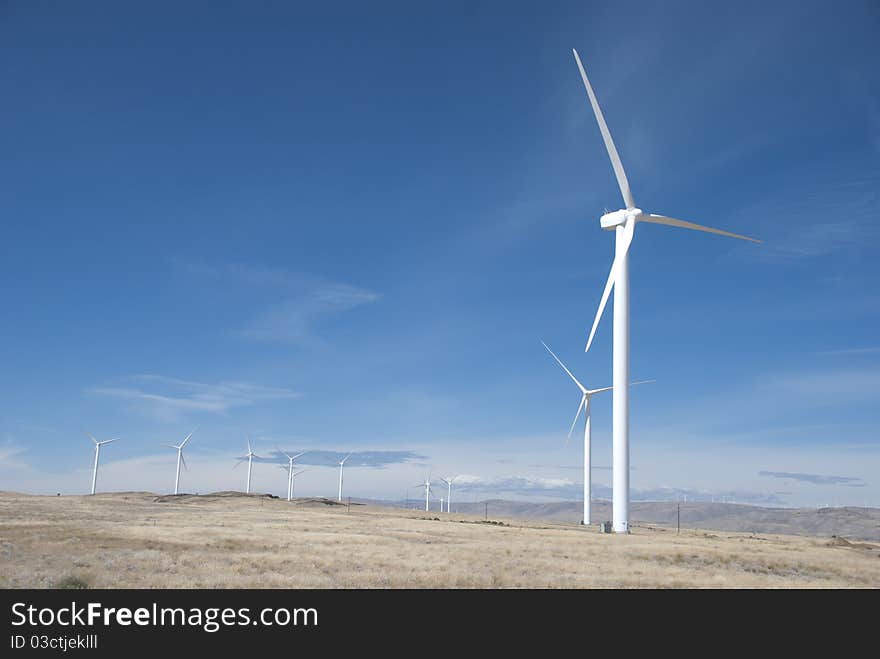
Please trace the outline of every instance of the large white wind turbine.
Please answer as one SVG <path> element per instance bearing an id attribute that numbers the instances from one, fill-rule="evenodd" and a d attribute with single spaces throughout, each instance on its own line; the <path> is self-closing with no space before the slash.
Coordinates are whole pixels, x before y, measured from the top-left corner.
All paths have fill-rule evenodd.
<path id="1" fill-rule="evenodd" d="M 447 493 L 446 504 L 446 509 L 447 513 L 451 513 L 451 490 L 453 482 L 459 477 L 456 476 L 447 476 L 449 477 L 439 479 L 446 484 L 448 489 Z"/>
<path id="2" fill-rule="evenodd" d="M 627 252 L 632 242 L 636 223 L 643 222 L 666 225 L 711 233 L 754 242 L 761 242 L 753 238 L 668 217 L 644 212 L 636 207 L 624 169 L 601 110 L 577 52 L 572 50 L 585 88 L 598 123 L 626 208 L 604 214 L 600 219 L 600 225 L 603 229 L 616 231 L 615 256 L 588 340 L 586 350 L 590 347 L 612 287 L 614 288 L 613 333 L 613 411 L 612 424 L 613 446 L 613 528 L 616 533 L 627 533 L 629 528 L 629 387 L 625 385 L 629 379 L 629 277 Z"/>
<path id="3" fill-rule="evenodd" d="M 177 450 L 177 461 L 174 494 L 177 495 L 179 491 L 179 480 L 181 463 L 183 464 L 184 468 L 188 470 L 185 460 L 183 457 L 183 449 L 184 447 L 191 437 L 193 433 L 190 433 L 183 441 L 180 445 L 164 445 L 165 447 Z"/>
<path id="4" fill-rule="evenodd" d="M 118 440 L 119 438 L 110 439 L 108 440 L 98 441 L 95 437 L 90 434 L 87 435 L 91 438 L 95 445 L 95 450 L 93 472 L 93 476 L 91 488 L 91 494 L 94 495 L 96 490 L 96 482 L 98 470 L 100 447 Z"/>
<path id="5" fill-rule="evenodd" d="M 570 439 L 582 409 L 584 410 L 585 419 L 584 440 L 584 480 L 583 525 L 591 525 L 591 398 L 596 394 L 612 390 L 613 386 L 596 389 L 587 389 L 571 372 L 545 342 L 541 341 L 545 348 L 555 360 L 575 383 L 582 393 L 580 402 L 568 434 Z M 645 380 L 632 383 L 637 384 L 652 382 L 652 380 Z"/>
<path id="6" fill-rule="evenodd" d="M 287 469 L 288 473 L 288 489 L 287 500 L 291 502 L 293 490 L 293 480 L 295 476 L 306 470 L 302 470 L 299 472 L 294 473 L 294 461 L 306 453 L 307 452 L 301 452 L 293 456 L 290 455 L 285 452 L 278 449 L 281 453 L 287 457 L 288 461 L 288 465 Z M 281 469 L 284 469 L 283 465 Z"/>
<path id="7" fill-rule="evenodd" d="M 246 455 L 240 457 L 238 461 L 233 468 L 234 469 L 240 464 L 247 460 L 248 465 L 246 487 L 246 494 L 250 493 L 251 476 L 252 466 L 252 461 L 254 457 L 260 458 L 260 456 L 256 455 L 248 438 L 247 440 L 248 452 Z"/>
<path id="8" fill-rule="evenodd" d="M 340 468 L 339 477 L 338 497 L 338 501 L 342 502 L 343 490 L 343 471 L 345 462 L 351 457 L 352 453 L 350 453 L 338 463 Z"/>

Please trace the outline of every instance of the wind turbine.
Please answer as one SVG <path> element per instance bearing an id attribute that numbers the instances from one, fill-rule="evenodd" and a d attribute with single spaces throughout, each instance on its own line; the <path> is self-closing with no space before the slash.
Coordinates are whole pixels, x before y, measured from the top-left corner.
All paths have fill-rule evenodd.
<path id="1" fill-rule="evenodd" d="M 91 488 L 91 494 L 94 495 L 96 488 L 96 483 L 99 459 L 99 455 L 101 446 L 117 441 L 119 438 L 110 439 L 108 440 L 98 441 L 95 437 L 90 434 L 87 435 L 91 438 L 95 445 L 95 453 L 93 471 L 93 476 Z"/>
<path id="2" fill-rule="evenodd" d="M 762 241 L 745 236 L 661 215 L 646 213 L 636 207 L 623 166 L 599 105 L 577 52 L 572 50 L 608 153 L 626 208 L 601 215 L 600 225 L 603 229 L 616 231 L 615 255 L 585 350 L 589 350 L 612 287 L 615 294 L 613 316 L 613 397 L 612 401 L 613 469 L 613 528 L 616 533 L 627 533 L 629 529 L 629 388 L 627 384 L 629 380 L 629 276 L 627 252 L 632 242 L 636 223 L 643 222 L 672 226 L 706 232 L 758 243 Z"/>
<path id="3" fill-rule="evenodd" d="M 288 472 L 288 496 L 287 500 L 291 502 L 294 490 L 295 478 L 301 474 L 307 472 L 309 469 L 302 469 L 298 471 L 294 470 Z M 282 465 L 278 465 L 281 469 L 287 471 L 289 468 Z"/>
<path id="4" fill-rule="evenodd" d="M 288 461 L 288 491 L 287 500 L 291 502 L 293 490 L 293 480 L 295 475 L 297 475 L 306 470 L 301 470 L 300 472 L 294 473 L 294 461 L 306 453 L 307 452 L 301 452 L 293 456 L 290 455 L 283 451 L 278 449 L 281 453 L 287 457 Z M 281 469 L 284 469 L 283 464 Z"/>
<path id="5" fill-rule="evenodd" d="M 583 525 L 591 525 L 591 400 L 592 396 L 613 389 L 608 387 L 592 390 L 586 388 L 570 371 L 545 342 L 541 341 L 545 348 L 555 360 L 575 383 L 582 393 L 581 400 L 567 437 L 570 438 L 582 410 L 584 410 L 585 418 L 584 441 L 584 482 Z"/>
<path id="6" fill-rule="evenodd" d="M 419 483 L 413 487 L 425 487 L 425 511 L 429 511 L 429 500 L 431 489 L 430 475 L 427 475 L 425 483 Z"/>
<path id="7" fill-rule="evenodd" d="M 339 477 L 338 501 L 342 502 L 343 482 L 343 471 L 345 462 L 351 457 L 352 453 L 350 453 L 338 463 L 340 468 Z"/>
<path id="8" fill-rule="evenodd" d="M 446 504 L 446 509 L 447 513 L 451 512 L 451 488 L 454 481 L 456 480 L 457 476 L 447 476 L 449 477 L 439 479 L 446 484 L 448 489 L 447 493 Z"/>
<path id="9" fill-rule="evenodd" d="M 185 460 L 183 457 L 183 449 L 184 447 L 191 437 L 193 433 L 191 432 L 183 441 L 180 445 L 162 445 L 168 448 L 176 449 L 178 451 L 174 493 L 177 496 L 179 487 L 179 480 L 181 463 L 183 464 L 184 468 L 188 470 Z"/>
<path id="10" fill-rule="evenodd" d="M 239 460 L 233 468 L 234 469 L 240 464 L 246 460 L 248 464 L 246 487 L 246 494 L 250 494 L 250 489 L 252 465 L 252 461 L 254 457 L 260 458 L 260 456 L 256 455 L 252 448 L 250 441 L 247 438 L 248 452 L 246 455 L 240 457 Z"/>

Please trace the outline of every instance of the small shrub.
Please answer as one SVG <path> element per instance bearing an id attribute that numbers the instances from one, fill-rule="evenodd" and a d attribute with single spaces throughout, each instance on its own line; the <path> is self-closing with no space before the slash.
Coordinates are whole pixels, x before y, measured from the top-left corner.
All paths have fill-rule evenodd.
<path id="1" fill-rule="evenodd" d="M 89 587 L 88 583 L 83 579 L 79 577 L 71 575 L 68 575 L 56 583 L 56 588 L 61 589 L 88 589 Z"/>

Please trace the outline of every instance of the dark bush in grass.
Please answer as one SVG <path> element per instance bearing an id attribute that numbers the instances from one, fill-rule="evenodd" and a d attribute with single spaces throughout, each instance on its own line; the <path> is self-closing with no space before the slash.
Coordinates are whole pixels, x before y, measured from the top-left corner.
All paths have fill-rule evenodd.
<path id="1" fill-rule="evenodd" d="M 69 575 L 61 579 L 56 585 L 57 588 L 62 589 L 88 589 L 89 585 L 84 579 L 76 576 Z"/>

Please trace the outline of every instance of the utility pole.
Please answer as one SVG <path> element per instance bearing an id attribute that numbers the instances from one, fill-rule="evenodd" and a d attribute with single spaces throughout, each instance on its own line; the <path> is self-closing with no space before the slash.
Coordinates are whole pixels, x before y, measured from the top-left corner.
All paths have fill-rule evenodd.
<path id="1" fill-rule="evenodd" d="M 488 521 L 488 501 L 486 501 L 485 504 L 485 520 Z"/>
<path id="2" fill-rule="evenodd" d="M 351 498 L 352 497 L 348 496 L 347 507 L 347 512 L 350 512 Z"/>

